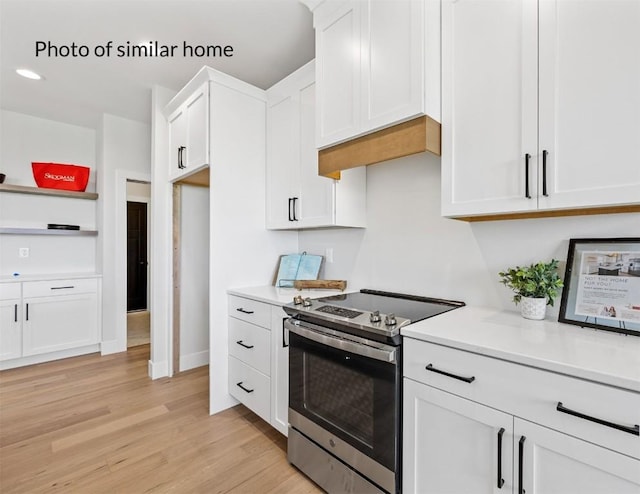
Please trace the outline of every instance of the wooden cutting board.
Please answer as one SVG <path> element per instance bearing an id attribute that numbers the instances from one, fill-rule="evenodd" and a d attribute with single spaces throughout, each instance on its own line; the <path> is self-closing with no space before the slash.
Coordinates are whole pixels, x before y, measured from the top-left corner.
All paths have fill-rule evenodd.
<path id="1" fill-rule="evenodd" d="M 299 289 L 330 289 L 339 290 L 343 291 L 346 287 L 348 283 L 344 280 L 294 280 L 294 288 Z"/>

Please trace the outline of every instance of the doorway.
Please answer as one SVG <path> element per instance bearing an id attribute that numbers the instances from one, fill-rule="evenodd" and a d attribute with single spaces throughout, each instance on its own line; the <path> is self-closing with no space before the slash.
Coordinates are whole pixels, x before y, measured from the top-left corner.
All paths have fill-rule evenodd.
<path id="1" fill-rule="evenodd" d="M 149 270 L 148 266 L 149 252 L 149 245 L 150 183 L 127 181 L 127 281 L 126 285 L 127 291 L 126 297 L 127 303 L 127 348 L 138 346 L 150 343 L 149 281 Z"/>

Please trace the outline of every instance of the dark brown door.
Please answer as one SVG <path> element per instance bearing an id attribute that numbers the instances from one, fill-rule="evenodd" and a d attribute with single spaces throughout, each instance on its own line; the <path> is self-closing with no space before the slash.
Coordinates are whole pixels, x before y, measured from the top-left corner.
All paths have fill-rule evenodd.
<path id="1" fill-rule="evenodd" d="M 147 203 L 132 202 L 128 201 L 127 204 L 127 311 L 147 309 Z"/>

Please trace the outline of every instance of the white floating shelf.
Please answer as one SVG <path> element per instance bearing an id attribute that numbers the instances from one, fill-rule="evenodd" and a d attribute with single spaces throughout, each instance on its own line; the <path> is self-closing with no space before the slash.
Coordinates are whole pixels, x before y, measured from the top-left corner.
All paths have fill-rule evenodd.
<path id="1" fill-rule="evenodd" d="M 79 192 L 63 190 L 42 188 L 7 184 L 0 184 L 0 192 L 17 193 L 37 195 L 41 195 L 63 197 L 81 199 L 94 200 L 98 200 L 98 194 L 91 192 Z"/>
<path id="2" fill-rule="evenodd" d="M 33 228 L 0 227 L 0 234 L 23 235 L 52 235 L 75 236 L 97 236 L 99 231 L 93 230 L 65 230 L 57 229 Z"/>

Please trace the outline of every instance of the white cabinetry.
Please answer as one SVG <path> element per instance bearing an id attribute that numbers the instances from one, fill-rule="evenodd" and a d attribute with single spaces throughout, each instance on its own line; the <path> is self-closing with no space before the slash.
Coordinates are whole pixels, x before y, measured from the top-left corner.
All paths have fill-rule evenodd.
<path id="1" fill-rule="evenodd" d="M 167 118 L 169 125 L 169 144 L 170 148 L 169 177 L 172 182 L 184 176 L 189 175 L 209 165 L 209 83 L 205 82 L 186 98 L 184 102 L 174 111 Z"/>
<path id="2" fill-rule="evenodd" d="M 267 97 L 267 229 L 295 229 L 334 226 L 364 227 L 366 219 L 366 168 L 355 169 L 344 172 L 340 181 L 318 176 L 318 158 L 315 143 L 315 115 L 316 93 L 314 62 L 310 62 L 268 90 Z"/>
<path id="3" fill-rule="evenodd" d="M 405 492 L 435 493 L 502 492 L 559 492 L 568 493 L 637 492 L 640 488 L 640 440 L 636 432 L 640 419 L 640 394 L 421 341 L 404 338 L 404 454 L 403 479 Z M 625 430 L 616 429 L 613 424 L 622 426 Z M 566 410 L 582 414 L 577 416 Z"/>
<path id="4" fill-rule="evenodd" d="M 558 0 L 537 2 L 502 0 L 491 2 L 472 0 L 443 0 L 442 6 L 442 214 L 446 216 L 469 216 L 638 204 L 640 196 L 640 150 L 636 144 L 640 129 L 640 64 L 629 62 L 640 58 L 640 4 L 636 2 L 612 2 L 604 0 L 565 2 Z"/>
<path id="5" fill-rule="evenodd" d="M 438 121 L 440 117 L 439 3 L 425 0 L 326 0 L 313 9 L 316 34 L 317 117 L 316 146 L 323 148 L 426 113 Z"/>
<path id="6" fill-rule="evenodd" d="M 280 306 L 273 305 L 271 309 L 271 400 L 272 407 L 271 412 L 271 423 L 273 427 L 286 436 L 288 434 L 289 374 L 288 363 L 289 365 L 288 335 L 284 326 L 284 321 L 289 317 Z"/>
<path id="7" fill-rule="evenodd" d="M 6 284 L 0 284 L 0 360 L 5 360 L 19 358 L 22 354 L 22 319 L 21 286 L 19 283 L 8 283 Z"/>

